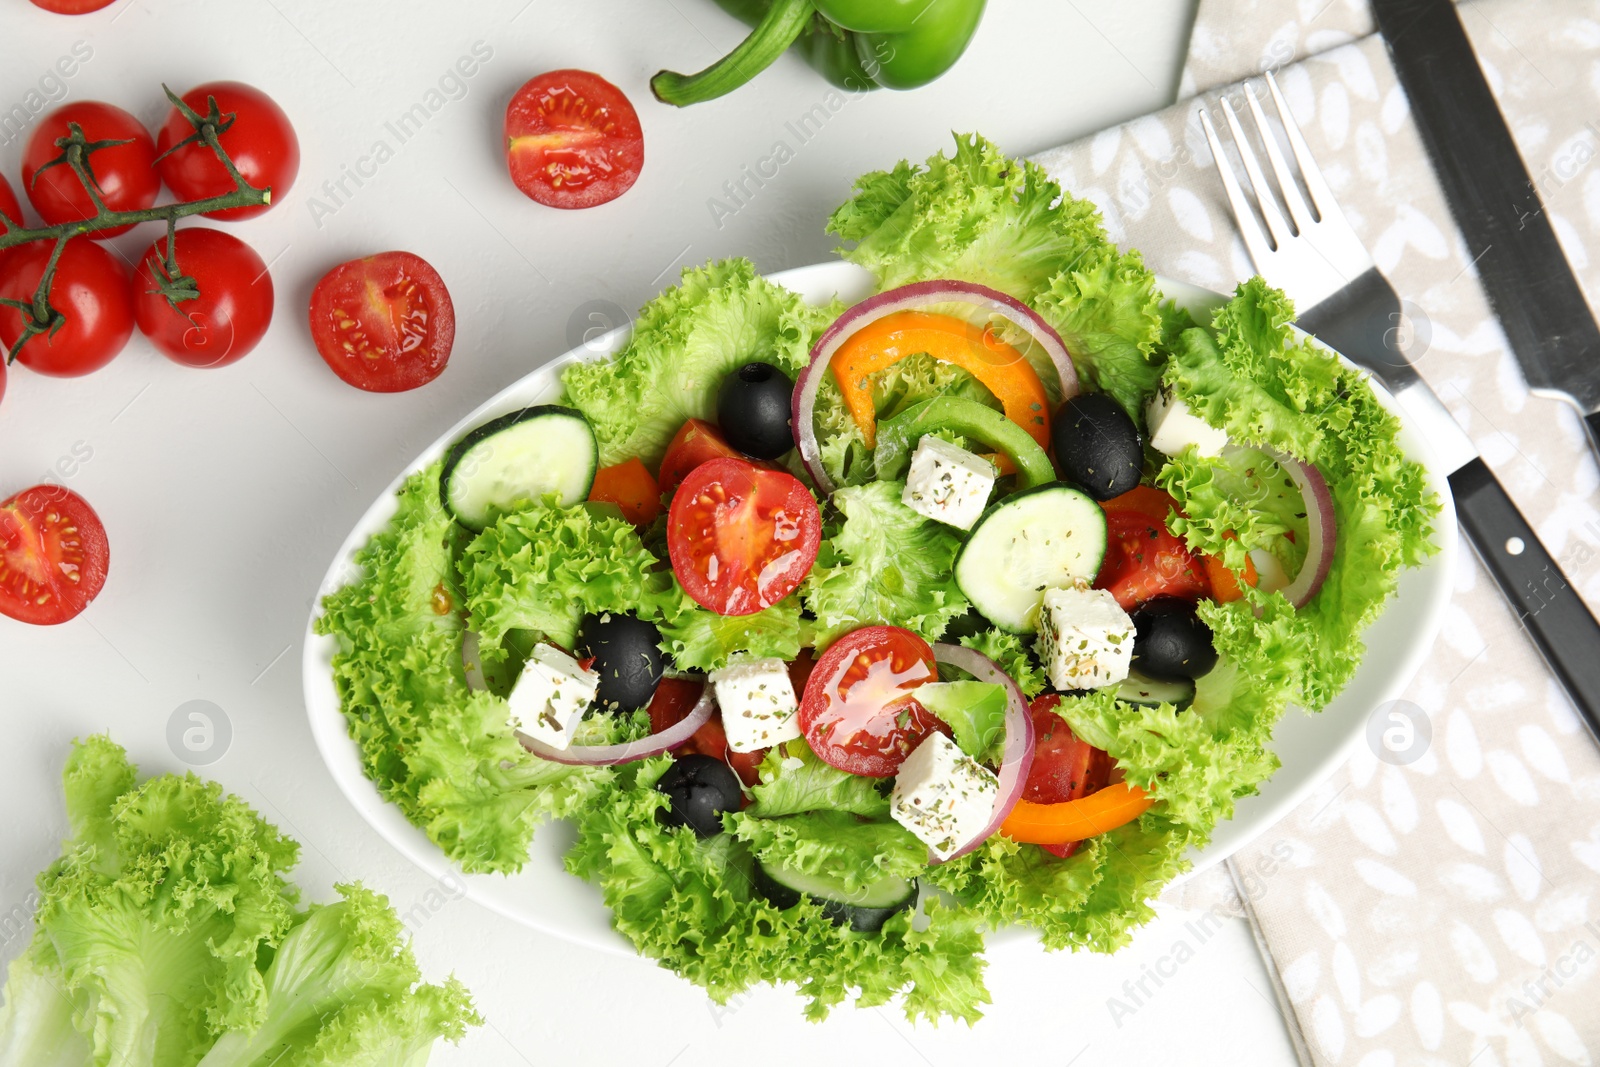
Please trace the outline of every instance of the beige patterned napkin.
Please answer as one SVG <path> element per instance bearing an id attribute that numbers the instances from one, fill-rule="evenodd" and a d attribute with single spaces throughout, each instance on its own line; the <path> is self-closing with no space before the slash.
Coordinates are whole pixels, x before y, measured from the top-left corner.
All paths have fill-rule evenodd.
<path id="1" fill-rule="evenodd" d="M 1424 712 L 1432 733 L 1407 756 L 1365 748 L 1302 806 L 1236 857 L 1243 870 L 1272 870 L 1252 886 L 1253 905 L 1315 1063 L 1380 1067 L 1397 1064 L 1487 1067 L 1596 1062 L 1600 1045 L 1600 754 L 1475 556 L 1463 551 L 1451 607 L 1435 649 L 1405 695 Z M 1271 67 L 1347 215 L 1403 299 L 1415 327 L 1411 354 L 1593 608 L 1600 604 L 1600 481 L 1577 416 L 1563 403 L 1529 395 L 1472 269 L 1474 255 L 1455 229 L 1363 0 L 1202 0 L 1184 84 L 1212 88 L 1200 99 L 1213 109 L 1221 93 L 1239 94 L 1238 79 Z M 1600 209 L 1600 3 L 1596 0 L 1480 0 L 1462 5 L 1463 18 L 1575 272 L 1595 304 L 1599 287 Z M 1191 100 L 1037 157 L 1066 187 L 1099 203 L 1115 239 L 1143 250 L 1152 268 L 1224 291 L 1253 272 L 1233 225 L 1195 115 L 1199 101 Z M 1216 878 L 1172 896 L 1192 904 Z"/>

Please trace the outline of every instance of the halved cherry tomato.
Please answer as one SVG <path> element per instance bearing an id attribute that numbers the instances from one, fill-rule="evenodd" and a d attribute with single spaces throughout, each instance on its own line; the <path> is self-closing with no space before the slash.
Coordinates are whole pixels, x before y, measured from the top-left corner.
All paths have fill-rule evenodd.
<path id="1" fill-rule="evenodd" d="M 24 490 L 0 504 L 0 613 L 29 624 L 46 625 L 60 624 L 78 615 L 102 591 L 109 564 L 109 545 L 103 525 L 92 507 L 79 495 L 58 485 L 40 485 Z"/>
<path id="2" fill-rule="evenodd" d="M 134 328 L 134 303 L 130 275 L 121 258 L 98 243 L 77 236 L 66 243 L 49 291 L 49 303 L 66 320 L 56 332 L 35 335 L 20 351 L 18 360 L 40 374 L 72 378 L 101 368 L 123 350 Z M 28 243 L 8 251 L 0 262 L 0 298 L 31 303 L 53 252 L 53 240 Z M 24 332 L 23 314 L 12 307 L 0 307 L 0 359 Z"/>
<path id="3" fill-rule="evenodd" d="M 371 392 L 396 392 L 414 389 L 435 379 L 445 368 L 453 346 L 455 323 L 453 303 L 441 277 L 428 262 L 409 252 L 391 251 L 344 263 L 327 273 L 314 289 L 310 304 L 310 329 L 319 354 L 343 381 Z"/>
<path id="4" fill-rule="evenodd" d="M 949 315 L 904 310 L 867 325 L 847 339 L 830 360 L 830 368 L 868 448 L 875 446 L 876 416 L 870 376 L 917 352 L 965 369 L 1001 401 L 1006 417 L 1026 429 L 1043 448 L 1050 448 L 1048 396 L 1036 370 L 1016 348 L 999 340 L 992 331 Z"/>
<path id="5" fill-rule="evenodd" d="M 739 452 L 726 442 L 717 427 L 703 420 L 691 418 L 684 423 L 671 440 L 660 466 L 657 480 L 661 493 L 669 493 L 675 490 L 688 473 L 703 463 L 717 458 L 743 458 Z M 767 467 L 763 462 L 755 465 Z"/>
<path id="6" fill-rule="evenodd" d="M 810 746 L 827 764 L 849 773 L 874 777 L 890 777 L 922 740 L 935 731 L 949 734 L 949 728 L 914 698 L 914 689 L 938 678 L 934 654 L 927 642 L 913 632 L 892 625 L 861 628 L 842 637 L 829 646 L 811 671 L 799 712 L 799 724 Z"/>
<path id="7" fill-rule="evenodd" d="M 627 521 L 639 526 L 648 525 L 658 517 L 661 511 L 660 491 L 655 479 L 636 456 L 623 463 L 602 468 L 596 472 L 588 499 L 592 501 L 612 503 L 618 505 Z"/>
<path id="8" fill-rule="evenodd" d="M 0 174 L 0 212 L 20 227 L 23 223 L 23 217 L 20 203 L 10 184 L 2 174 Z M 9 228 L 4 222 L 0 222 L 0 233 L 9 232 Z"/>
<path id="9" fill-rule="evenodd" d="M 173 259 L 177 268 L 176 276 L 167 277 L 168 239 L 161 237 L 145 251 L 135 274 L 135 309 L 137 326 L 159 351 L 178 364 L 201 368 L 225 366 L 241 359 L 255 348 L 268 330 L 274 306 L 274 288 L 268 268 L 254 249 L 231 234 L 205 227 L 191 227 L 175 232 Z M 192 278 L 197 296 L 172 305 L 162 293 L 162 284 L 180 278 Z"/>
<path id="10" fill-rule="evenodd" d="M 1155 799 L 1138 786 L 1119 781 L 1080 799 L 1056 804 L 1042 804 L 1020 799 L 1002 824 L 1000 832 L 1020 842 L 1044 845 L 1058 845 L 1085 840 L 1116 828 L 1136 819 L 1154 804 Z"/>
<path id="11" fill-rule="evenodd" d="M 1166 492 L 1147 486 L 1141 486 L 1103 503 L 1107 516 L 1108 540 L 1106 553 L 1094 586 L 1109 590 L 1126 611 L 1160 594 L 1197 600 L 1211 593 L 1203 564 L 1187 547 L 1183 540 L 1167 531 L 1166 517 L 1176 504 Z"/>
<path id="12" fill-rule="evenodd" d="M 658 733 L 683 720 L 698 701 L 704 688 L 703 683 L 685 679 L 665 677 L 660 680 L 648 707 L 652 733 Z"/>
<path id="13" fill-rule="evenodd" d="M 53 13 L 71 15 L 80 15 L 98 11 L 110 5 L 116 0 L 32 0 L 34 6 Z"/>
<path id="14" fill-rule="evenodd" d="M 300 163 L 299 143 L 290 120 L 278 104 L 260 90 L 242 83 L 225 81 L 201 84 L 181 96 L 184 103 L 202 117 L 207 116 L 213 97 L 227 127 L 217 139 L 245 181 L 256 189 L 271 189 L 271 200 L 268 204 L 206 212 L 204 217 L 232 222 L 258 216 L 283 200 L 296 178 Z M 177 107 L 171 109 L 158 135 L 157 150 L 161 155 L 157 167 L 161 178 L 180 198 L 192 201 L 226 194 L 235 190 L 235 181 L 210 147 L 195 140 L 173 150 L 196 133 L 193 126 Z"/>
<path id="15" fill-rule="evenodd" d="M 787 663 L 787 669 L 793 689 L 796 694 L 804 694 L 810 677 L 816 666 L 816 661 L 813 650 L 809 648 L 801 648 L 795 659 Z"/>
<path id="16" fill-rule="evenodd" d="M 743 459 L 716 459 L 694 468 L 674 496 L 668 517 L 667 538 L 671 568 L 686 592 L 699 604 L 725 616 L 753 614 L 781 600 L 798 587 L 815 560 L 820 542 L 821 518 L 815 499 L 800 481 L 787 473 L 760 469 Z"/>
<path id="17" fill-rule="evenodd" d="M 69 103 L 44 115 L 28 139 L 23 158 L 22 173 L 23 189 L 43 220 L 51 225 L 93 218 L 97 210 L 89 192 L 71 168 L 64 163 L 49 165 L 62 154 L 55 141 L 69 134 L 69 125 L 76 124 L 89 142 L 116 142 L 89 153 L 85 164 L 105 206 L 114 211 L 140 210 L 154 205 L 162 183 L 155 166 L 156 148 L 155 141 L 137 117 L 111 104 L 90 101 Z M 90 233 L 91 239 L 102 240 L 123 234 L 133 227 L 126 225 Z"/>
<path id="18" fill-rule="evenodd" d="M 643 135 L 636 111 L 619 88 L 589 71 L 563 69 L 540 74 L 520 87 L 507 106 L 504 127 L 507 163 L 516 187 L 534 201 L 556 208 L 579 209 L 606 203 L 627 191 L 637 180 L 644 161 Z"/>

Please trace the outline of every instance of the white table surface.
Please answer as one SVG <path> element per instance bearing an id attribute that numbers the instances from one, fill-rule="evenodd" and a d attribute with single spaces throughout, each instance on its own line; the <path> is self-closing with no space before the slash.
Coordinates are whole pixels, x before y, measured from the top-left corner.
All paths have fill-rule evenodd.
<path id="1" fill-rule="evenodd" d="M 821 1027 L 802 1022 L 794 995 L 764 989 L 722 1010 L 670 973 L 511 926 L 469 902 L 450 898 L 379 839 L 342 800 L 314 751 L 302 707 L 297 643 L 319 576 L 347 530 L 397 468 L 478 401 L 660 290 L 681 264 L 743 254 L 768 271 L 817 261 L 831 252 L 821 223 L 858 173 L 949 146 L 949 130 L 980 130 L 1017 153 L 1032 153 L 1171 101 L 1192 13 L 1190 0 L 995 0 L 968 55 L 951 75 L 918 93 L 826 99 L 827 85 L 791 57 L 728 100 L 679 111 L 655 103 L 645 82 L 662 65 L 694 70 L 735 42 L 742 30 L 707 0 L 487 0 L 453 4 L 245 0 L 123 0 L 99 14 L 67 19 L 8 0 L 0 17 L 0 115 L 19 103 L 79 40 L 94 52 L 65 84 L 66 99 L 108 99 L 156 126 L 166 110 L 159 88 L 230 77 L 264 87 L 293 117 L 304 153 L 298 183 L 267 216 L 230 227 L 271 262 L 278 298 L 274 326 L 260 349 L 229 369 L 196 372 L 168 363 L 137 338 L 111 366 L 83 380 L 49 380 L 14 367 L 0 413 L 0 497 L 55 475 L 92 502 L 109 528 L 113 560 L 106 590 L 79 620 L 50 630 L 0 620 L 0 807 L 0 913 L 17 913 L 66 830 L 57 775 L 71 737 L 108 730 L 149 773 L 186 768 L 166 736 L 175 709 L 197 698 L 221 707 L 233 735 L 225 755 L 199 771 L 223 781 L 304 843 L 299 879 L 316 900 L 336 881 L 359 878 L 387 893 L 407 917 L 426 973 L 457 972 L 490 1022 L 432 1062 L 480 1067 L 573 1061 L 638 1065 L 829 1061 L 843 1052 L 882 1064 L 969 1064 L 979 1057 L 1083 1067 L 1159 1063 L 1165 1051 L 1189 1065 L 1290 1063 L 1288 1042 L 1247 927 L 1231 919 L 1202 943 L 1181 913 L 1165 914 L 1116 957 L 1052 955 L 1022 945 L 993 953 L 988 981 L 995 1003 L 980 1025 L 908 1026 L 896 1011 L 839 1011 Z M 339 382 L 314 354 L 303 319 L 310 288 L 325 270 L 346 258 L 390 248 L 408 248 L 434 263 L 451 289 L 459 320 L 453 360 L 440 380 L 408 395 L 368 396 Z M 648 147 L 642 180 L 622 200 L 592 211 L 557 213 L 524 200 L 505 176 L 498 140 L 507 96 L 532 74 L 565 65 L 592 69 L 621 85 L 639 109 Z M 337 202 L 321 188 L 357 162 L 456 62 L 481 40 L 493 56 L 384 166 Z M 773 155 L 780 140 L 794 155 L 742 205 L 727 200 L 722 184 Z M 1106 1000 L 1142 978 L 1151 995 L 1133 1017 L 1113 1018 Z M 23 140 L 0 130 L 0 165 L 16 186 Z M 829 117 L 803 144 L 786 125 L 821 103 Z M 131 258 L 156 234 L 142 232 L 117 242 Z M 1181 941 L 1194 955 L 1156 985 Z M 0 946 L 8 961 L 24 943 L 16 936 Z M 313 215 L 313 196 L 336 211 Z"/>

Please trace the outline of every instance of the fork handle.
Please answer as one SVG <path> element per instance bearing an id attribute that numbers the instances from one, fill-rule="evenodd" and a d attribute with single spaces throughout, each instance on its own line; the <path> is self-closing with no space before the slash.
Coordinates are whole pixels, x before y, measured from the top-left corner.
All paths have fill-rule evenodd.
<path id="1" fill-rule="evenodd" d="M 1481 559 L 1595 737 L 1600 740 L 1600 625 L 1491 471 L 1478 456 L 1448 476 L 1459 519 Z"/>

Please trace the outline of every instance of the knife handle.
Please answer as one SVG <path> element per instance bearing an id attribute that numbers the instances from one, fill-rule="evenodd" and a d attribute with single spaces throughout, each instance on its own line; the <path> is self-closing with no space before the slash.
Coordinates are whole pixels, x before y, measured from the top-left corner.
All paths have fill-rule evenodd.
<path id="1" fill-rule="evenodd" d="M 1480 456 L 1448 476 L 1458 516 L 1482 560 L 1592 732 L 1600 740 L 1600 625 Z"/>

